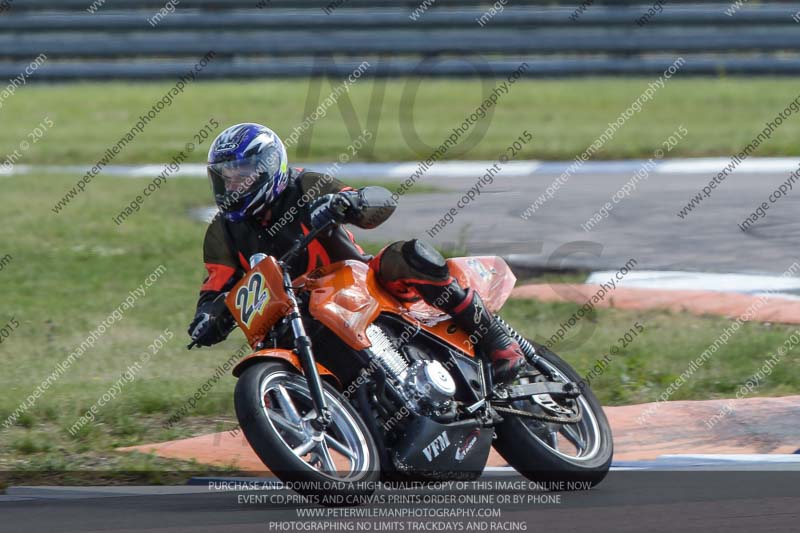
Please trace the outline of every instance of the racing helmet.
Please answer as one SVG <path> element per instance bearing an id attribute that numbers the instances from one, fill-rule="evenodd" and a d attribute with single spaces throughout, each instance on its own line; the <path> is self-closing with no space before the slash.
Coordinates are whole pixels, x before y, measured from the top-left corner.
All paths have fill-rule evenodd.
<path id="1" fill-rule="evenodd" d="M 217 206 L 227 220 L 237 222 L 263 211 L 277 199 L 288 183 L 288 160 L 285 148 L 279 136 L 265 126 L 254 123 L 243 123 L 229 127 L 217 136 L 209 149 L 207 171 Z"/>

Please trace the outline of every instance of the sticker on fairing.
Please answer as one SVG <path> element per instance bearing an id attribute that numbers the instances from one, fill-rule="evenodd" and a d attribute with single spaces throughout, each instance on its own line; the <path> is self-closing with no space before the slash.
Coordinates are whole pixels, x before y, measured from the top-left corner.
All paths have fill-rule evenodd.
<path id="1" fill-rule="evenodd" d="M 432 441 L 423 449 L 423 453 L 428 461 L 430 462 L 441 454 L 450 444 L 449 438 L 446 431 L 444 431 Z"/>
<path id="2" fill-rule="evenodd" d="M 263 313 L 265 307 L 269 300 L 269 292 L 265 286 L 265 281 L 263 276 L 260 272 L 256 272 L 251 275 L 248 283 L 239 288 L 236 295 L 235 302 L 235 307 L 240 313 L 240 321 L 245 324 L 247 328 L 250 328 L 253 320 L 256 315 Z"/>

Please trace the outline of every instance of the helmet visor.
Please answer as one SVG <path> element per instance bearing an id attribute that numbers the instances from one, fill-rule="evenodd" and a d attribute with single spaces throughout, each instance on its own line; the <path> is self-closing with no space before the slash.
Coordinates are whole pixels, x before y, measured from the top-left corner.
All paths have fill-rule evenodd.
<path id="1" fill-rule="evenodd" d="M 273 149 L 268 149 L 241 160 L 234 160 L 208 165 L 208 173 L 217 203 L 221 210 L 226 211 L 241 209 L 251 193 L 271 184 L 281 169 L 281 154 L 279 150 Z"/>

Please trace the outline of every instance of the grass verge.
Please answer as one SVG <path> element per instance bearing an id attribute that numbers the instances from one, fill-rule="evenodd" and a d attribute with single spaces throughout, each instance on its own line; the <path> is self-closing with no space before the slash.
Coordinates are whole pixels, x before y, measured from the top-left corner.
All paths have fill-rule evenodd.
<path id="1" fill-rule="evenodd" d="M 369 143 L 352 157 L 362 161 L 401 161 L 425 159 L 483 100 L 481 81 L 423 79 L 363 80 L 355 84 L 290 149 L 291 160 L 337 160 L 341 151 L 366 128 L 373 132 L 374 147 Z M 725 156 L 741 151 L 787 103 L 797 96 L 797 82 L 786 78 L 680 78 L 670 81 L 593 156 L 598 159 L 647 158 L 682 124 L 689 132 L 668 157 Z M 502 96 L 492 114 L 471 129 L 468 140 L 449 150 L 445 159 L 495 159 L 527 128 L 535 137 L 515 158 L 570 160 L 589 146 L 647 87 L 650 78 L 582 78 L 563 80 L 525 80 L 514 84 L 508 94 Z M 108 82 L 26 86 L 3 104 L 0 153 L 12 154 L 45 116 L 55 124 L 29 150 L 20 152 L 19 164 L 87 164 L 96 161 L 156 103 L 171 86 L 170 82 Z M 331 93 L 338 80 L 261 81 L 212 81 L 193 84 L 149 124 L 113 161 L 117 163 L 167 162 L 213 117 L 223 126 L 252 121 L 267 123 L 285 138 Z M 760 156 L 795 156 L 800 121 L 787 121 L 754 154 Z M 204 149 L 191 154 L 191 162 L 202 162 Z"/>

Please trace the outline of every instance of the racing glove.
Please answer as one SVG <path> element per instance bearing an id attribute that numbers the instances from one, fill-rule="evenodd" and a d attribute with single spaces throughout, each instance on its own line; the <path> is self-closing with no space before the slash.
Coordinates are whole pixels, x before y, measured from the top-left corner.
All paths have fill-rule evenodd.
<path id="1" fill-rule="evenodd" d="M 311 222 L 314 227 L 318 228 L 330 222 L 338 224 L 348 221 L 359 209 L 359 192 L 352 190 L 331 194 L 327 194 L 322 196 L 313 203 L 311 207 Z"/>
<path id="2" fill-rule="evenodd" d="M 230 332 L 235 328 L 235 321 L 225 304 L 225 299 L 228 293 L 222 293 L 198 311 L 188 329 L 188 334 L 195 343 L 200 346 L 211 346 L 225 340 Z"/>

